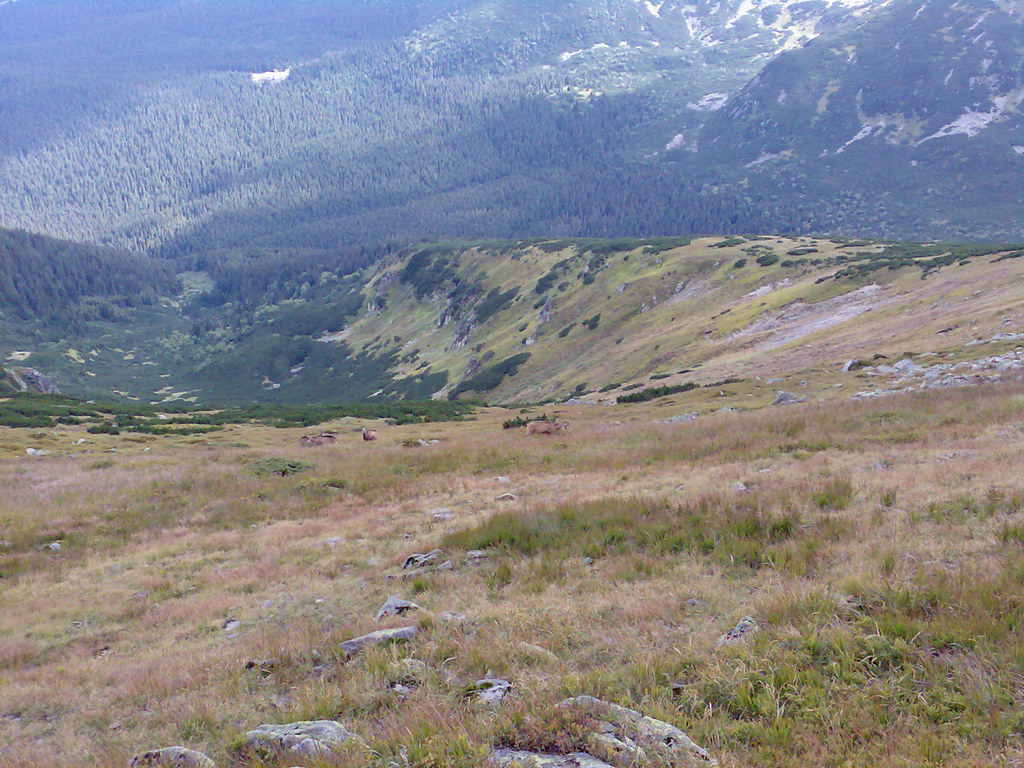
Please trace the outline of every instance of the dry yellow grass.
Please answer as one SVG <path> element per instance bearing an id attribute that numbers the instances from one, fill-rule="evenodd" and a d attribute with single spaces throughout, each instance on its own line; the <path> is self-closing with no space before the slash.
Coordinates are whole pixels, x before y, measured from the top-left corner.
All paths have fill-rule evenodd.
<path id="1" fill-rule="evenodd" d="M 489 410 L 468 422 L 382 429 L 382 441 L 365 446 L 345 422 L 340 446 L 313 451 L 297 446 L 298 431 L 249 426 L 200 438 L 147 440 L 102 435 L 104 454 L 0 458 L 0 601 L 0 767 L 120 766 L 142 749 L 186 743 L 227 766 L 241 764 L 239 736 L 260 723 L 336 717 L 369 741 L 371 756 L 339 758 L 338 766 L 474 766 L 493 745 L 569 750 L 580 745 L 578 729 L 554 710 L 560 698 L 587 693 L 635 707 L 680 726 L 728 766 L 968 766 L 1021 764 L 1024 606 L 1024 390 L 1017 384 L 974 389 L 713 415 L 688 424 L 663 425 L 664 406 L 566 407 L 573 429 L 551 440 L 500 428 L 513 411 Z M 375 622 L 376 608 L 394 592 L 418 602 L 421 634 L 410 644 L 373 649 L 345 663 L 337 647 L 342 640 L 411 618 Z M 466 701 L 463 687 L 492 674 L 514 682 L 514 694 L 496 712 Z M 456 569 L 403 579 L 404 557 L 442 546 Z M 291 477 L 257 476 L 251 462 L 271 456 L 312 461 L 316 468 Z M 746 614 L 760 621 L 761 632 L 735 647 L 716 649 L 716 640 Z M 428 664 L 405 694 L 393 690 L 406 656 Z M 33 444 L 28 430 L 4 430 L 4 445 Z M 422 437 L 443 441 L 429 448 L 405 448 L 401 442 Z M 473 565 L 463 551 L 488 545 L 489 557 Z M 443 610 L 467 615 L 471 628 L 442 620 Z M 272 670 L 245 670 L 246 661 L 272 659 Z M 55 435 L 51 447 L 67 449 L 73 435 Z"/>

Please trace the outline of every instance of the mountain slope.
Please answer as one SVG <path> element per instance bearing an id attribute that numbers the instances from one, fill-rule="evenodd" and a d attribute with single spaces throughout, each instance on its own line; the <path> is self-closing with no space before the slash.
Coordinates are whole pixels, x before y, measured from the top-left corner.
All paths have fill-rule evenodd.
<path id="1" fill-rule="evenodd" d="M 66 19 L 78 0 L 37 0 L 0 7 L 0 29 L 9 29 L 0 61 L 0 104 L 7 114 L 0 143 L 0 224 L 172 256 L 246 245 L 330 248 L 420 239 L 543 236 L 643 236 L 683 232 L 842 231 L 925 237 L 1018 237 L 1020 228 L 1010 170 L 987 182 L 1008 148 L 976 141 L 969 153 L 929 155 L 916 166 L 875 153 L 878 172 L 834 176 L 864 164 L 849 159 L 878 141 L 859 140 L 838 158 L 822 158 L 809 147 L 834 151 L 861 131 L 855 93 L 882 83 L 895 65 L 915 74 L 906 88 L 892 86 L 862 108 L 873 122 L 896 109 L 907 116 L 928 110 L 933 87 L 958 60 L 953 84 L 979 77 L 973 39 L 984 29 L 998 72 L 1011 73 L 1018 55 L 1008 43 L 1021 27 L 1016 5 L 1004 3 L 980 22 L 953 0 L 696 0 L 690 3 L 605 0 L 362 2 L 153 2 L 143 5 L 106 2 L 71 29 Z M 820 120 L 815 106 L 835 78 L 839 89 Z M 114 19 L 126 45 L 109 47 L 110 27 L 99 19 Z M 987 195 L 1003 192 L 1006 212 L 984 204 Z M 792 96 L 775 116 L 770 102 L 783 90 Z M 269 69 L 288 73 L 276 82 L 251 79 Z M 950 140 L 937 138 L 918 149 L 932 153 Z M 885 196 L 870 206 L 862 198 L 876 189 Z M 1001 108 L 1008 119 L 1016 108 L 1012 97 Z M 832 173 L 840 189 L 818 180 Z M 950 40 L 935 38 L 948 26 Z M 985 184 L 973 195 L 960 190 Z"/>
<path id="2" fill-rule="evenodd" d="M 1024 121 L 1022 117 L 1024 54 L 1021 38 L 1024 8 L 1020 3 L 994 3 L 984 0 L 956 2 L 896 2 L 856 23 L 824 34 L 798 50 L 782 54 L 707 122 L 701 136 L 701 152 L 758 188 L 783 188 L 809 210 L 827 205 L 838 227 L 847 229 L 861 222 L 879 222 L 879 208 L 888 212 L 876 233 L 921 236 L 940 228 L 958 237 L 1019 236 L 1024 199 Z M 977 210 L 987 210 L 985 227 L 978 227 Z"/>
<path id="3" fill-rule="evenodd" d="M 1024 303 L 1018 290 L 1024 251 L 1006 246 L 914 245 L 818 238 L 765 236 L 696 239 L 523 241 L 417 247 L 397 253 L 360 273 L 315 269 L 225 298 L 217 281 L 237 282 L 232 271 L 180 273 L 180 288 L 114 316 L 90 318 L 77 335 L 26 333 L 24 320 L 0 318 L 0 359 L 35 367 L 53 377 L 66 394 L 97 397 L 111 392 L 137 400 L 219 403 L 275 402 L 294 403 L 469 397 L 498 402 L 614 398 L 645 387 L 788 376 L 829 382 L 846 360 L 934 351 L 972 359 L 971 341 L 1012 334 L 992 349 L 1015 346 L 1012 335 L 1024 331 Z"/>

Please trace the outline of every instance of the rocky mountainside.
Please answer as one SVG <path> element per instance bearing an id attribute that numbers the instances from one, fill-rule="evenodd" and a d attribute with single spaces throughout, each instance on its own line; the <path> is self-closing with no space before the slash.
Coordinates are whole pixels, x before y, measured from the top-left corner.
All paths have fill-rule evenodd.
<path id="1" fill-rule="evenodd" d="M 782 53 L 705 124 L 700 139 L 701 151 L 756 185 L 784 189 L 807 208 L 830 205 L 841 228 L 871 217 L 880 207 L 893 212 L 890 221 L 879 234 L 898 232 L 919 235 L 940 227 L 962 238 L 981 237 L 995 230 L 978 230 L 969 211 L 988 206 L 994 221 L 1004 221 L 1003 233 L 1019 232 L 1020 212 L 1024 207 L 1024 121 L 1022 117 L 1024 54 L 1021 42 L 1024 3 L 966 0 L 962 2 L 893 2 L 855 23 L 830 30 L 796 50 Z M 911 201 L 900 214 L 896 200 Z"/>
<path id="2" fill-rule="evenodd" d="M 690 2 L 623 0 L 296 2 L 154 0 L 144 5 L 74 0 L 42 0 L 0 6 L 0 224 L 175 257 L 247 247 L 343 249 L 448 237 L 605 236 L 751 231 L 820 232 L 926 238 L 1018 239 L 1018 127 L 1019 4 L 910 0 L 695 0 Z"/>

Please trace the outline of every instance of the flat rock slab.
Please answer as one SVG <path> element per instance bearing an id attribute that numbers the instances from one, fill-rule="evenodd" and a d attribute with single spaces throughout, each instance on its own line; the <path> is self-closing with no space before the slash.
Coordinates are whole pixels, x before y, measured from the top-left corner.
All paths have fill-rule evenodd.
<path id="1" fill-rule="evenodd" d="M 336 721 L 322 720 L 318 721 L 303 721 L 280 725 L 266 724 L 246 733 L 247 745 L 255 751 L 276 754 L 288 752 L 307 757 L 322 757 L 350 743 L 362 745 L 363 740 Z"/>
<path id="2" fill-rule="evenodd" d="M 135 756 L 128 764 L 128 768 L 216 768 L 215 763 L 207 756 L 199 752 L 179 746 L 148 751 Z"/>
<path id="3" fill-rule="evenodd" d="M 414 626 L 379 630 L 341 643 L 340 649 L 349 658 L 367 647 L 386 643 L 406 642 L 412 639 L 419 630 Z"/>
<path id="4" fill-rule="evenodd" d="M 613 768 L 615 767 L 588 754 L 580 752 L 563 755 L 545 754 L 503 749 L 498 749 L 491 753 L 491 763 L 499 768 Z"/>

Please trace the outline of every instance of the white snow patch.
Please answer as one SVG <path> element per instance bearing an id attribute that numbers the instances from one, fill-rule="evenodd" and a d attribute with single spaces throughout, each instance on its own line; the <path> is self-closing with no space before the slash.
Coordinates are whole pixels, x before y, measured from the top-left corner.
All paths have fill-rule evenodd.
<path id="1" fill-rule="evenodd" d="M 1012 148 L 1016 154 L 1023 155 L 1024 155 L 1024 145 L 1013 145 Z"/>
<path id="2" fill-rule="evenodd" d="M 282 82 L 286 80 L 290 77 L 291 69 L 290 68 L 283 70 L 275 70 L 259 73 L 251 73 L 251 83 L 257 84 L 278 82 Z"/>
<path id="3" fill-rule="evenodd" d="M 784 152 L 775 153 L 765 152 L 758 158 L 745 164 L 745 167 L 749 168 L 757 166 L 777 158 L 785 154 Z"/>

